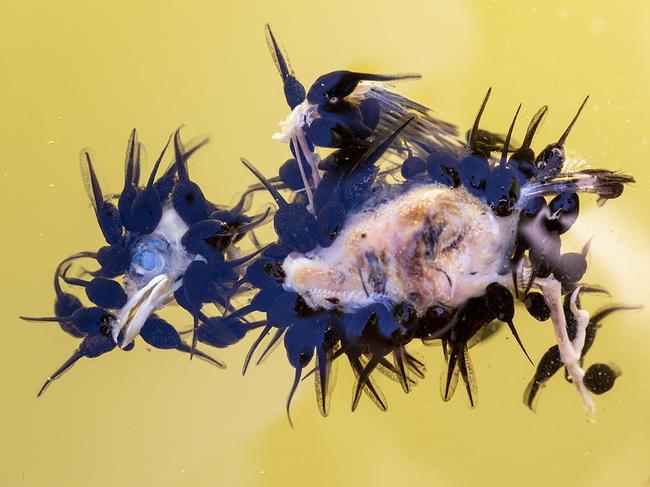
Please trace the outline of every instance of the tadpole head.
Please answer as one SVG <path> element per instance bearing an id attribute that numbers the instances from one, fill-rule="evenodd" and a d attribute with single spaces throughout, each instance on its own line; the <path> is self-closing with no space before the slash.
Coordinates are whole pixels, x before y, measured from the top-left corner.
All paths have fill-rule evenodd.
<path id="1" fill-rule="evenodd" d="M 276 233 L 282 242 L 293 250 L 300 252 L 307 252 L 315 248 L 318 242 L 316 238 L 317 232 L 317 223 L 315 217 L 306 207 L 296 203 L 291 203 L 279 209 L 276 213 L 274 219 L 274 226 Z"/>
<path id="2" fill-rule="evenodd" d="M 356 74 L 345 70 L 338 70 L 320 76 L 311 86 L 307 94 L 307 99 L 311 104 L 334 103 L 348 95 L 354 90 L 361 80 Z"/>
<path id="3" fill-rule="evenodd" d="M 584 380 L 584 384 L 590 392 L 600 395 L 612 389 L 617 378 L 621 373 L 609 364 L 597 363 L 590 366 L 585 373 Z"/>
<path id="4" fill-rule="evenodd" d="M 185 222 L 190 225 L 207 218 L 208 214 L 208 203 L 201 189 L 197 184 L 190 180 L 186 161 L 187 157 L 180 138 L 180 129 L 174 133 L 175 165 L 178 178 L 173 187 L 171 194 L 171 200 L 175 209 Z M 155 208 L 154 204 L 151 208 Z"/>
<path id="5" fill-rule="evenodd" d="M 284 86 L 283 86 L 285 98 L 289 106 L 292 110 L 302 103 L 305 98 L 305 90 L 303 86 L 297 79 L 294 75 L 288 75 L 284 80 Z"/>
<path id="6" fill-rule="evenodd" d="M 550 178 L 560 173 L 563 167 L 566 158 L 564 148 L 563 146 L 554 143 L 546 146 L 538 155 L 535 161 L 535 164 L 537 171 L 541 178 Z"/>
<path id="7" fill-rule="evenodd" d="M 548 145 L 540 152 L 535 160 L 535 164 L 537 168 L 539 178 L 544 179 L 555 176 L 561 172 L 566 159 L 564 145 L 568 137 L 580 114 L 589 98 L 588 95 L 584 100 L 568 126 L 557 142 Z"/>
<path id="8" fill-rule="evenodd" d="M 545 223 L 548 230 L 559 235 L 568 231 L 578 218 L 580 206 L 579 194 L 568 190 L 557 195 L 550 201 L 548 205 L 550 216 Z"/>
<path id="9" fill-rule="evenodd" d="M 158 193 L 152 186 L 140 192 L 134 201 L 132 213 L 132 224 L 134 229 L 140 233 L 145 234 L 153 232 L 158 225 L 162 217 L 163 209 Z"/>
<path id="10" fill-rule="evenodd" d="M 377 74 L 353 72 L 345 70 L 338 70 L 320 76 L 312 85 L 307 94 L 307 99 L 310 104 L 322 104 L 324 103 L 335 104 L 339 102 L 344 98 L 352 93 L 359 84 L 363 81 L 370 81 L 385 82 L 406 79 L 418 79 L 420 75 L 412 73 L 381 75 Z"/>

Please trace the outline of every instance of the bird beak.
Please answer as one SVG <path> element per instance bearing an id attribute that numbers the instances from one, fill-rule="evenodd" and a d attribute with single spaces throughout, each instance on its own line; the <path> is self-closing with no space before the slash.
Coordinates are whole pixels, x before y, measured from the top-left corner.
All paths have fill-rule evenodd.
<path id="1" fill-rule="evenodd" d="M 174 297 L 174 293 L 182 284 L 181 280 L 174 281 L 165 275 L 161 274 L 152 279 L 146 286 L 141 289 L 130 298 L 126 305 L 117 312 L 115 320 L 111 323 L 112 331 L 112 337 L 119 347 L 123 348 L 130 344 L 140 332 L 149 316 L 161 308 Z"/>

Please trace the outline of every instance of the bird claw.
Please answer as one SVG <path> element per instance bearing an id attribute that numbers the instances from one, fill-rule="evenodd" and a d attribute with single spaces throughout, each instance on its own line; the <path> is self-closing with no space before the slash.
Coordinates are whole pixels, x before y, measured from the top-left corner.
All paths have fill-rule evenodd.
<path id="1" fill-rule="evenodd" d="M 585 339 L 586 328 L 589 322 L 589 314 L 585 311 L 577 308 L 576 300 L 581 287 L 576 288 L 571 296 L 570 306 L 577 323 L 576 336 L 572 342 L 568 336 L 566 320 L 562 303 L 561 288 L 561 283 L 552 276 L 535 280 L 535 284 L 539 286 L 551 311 L 551 319 L 560 354 L 560 358 L 577 389 L 582 399 L 585 410 L 587 420 L 591 422 L 595 421 L 595 405 L 583 381 L 585 373 L 580 364 L 580 360 Z"/>

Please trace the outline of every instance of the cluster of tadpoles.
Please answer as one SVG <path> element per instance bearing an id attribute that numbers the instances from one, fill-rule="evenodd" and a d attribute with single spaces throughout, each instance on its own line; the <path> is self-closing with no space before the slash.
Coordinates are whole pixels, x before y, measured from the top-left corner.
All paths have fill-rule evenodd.
<path id="1" fill-rule="evenodd" d="M 283 82 L 285 97 L 291 111 L 276 138 L 288 143 L 293 157 L 280 166 L 277 177 L 266 179 L 249 161 L 241 160 L 262 184 L 250 187 L 233 209 L 211 203 L 188 174 L 187 160 L 205 141 L 184 150 L 178 130 L 173 133 L 143 186 L 140 182 L 140 147 L 134 130 L 127 148 L 124 188 L 116 200 L 102 192 L 87 151 L 82 153 L 82 173 L 106 245 L 95 252 L 80 252 L 61 261 L 53 277 L 56 296 L 53 317 L 23 319 L 58 322 L 64 331 L 82 341 L 73 354 L 45 383 L 38 394 L 82 357 L 93 358 L 117 348 L 131 350 L 138 335 L 154 348 L 179 350 L 223 367 L 222 363 L 196 348 L 198 342 L 217 348 L 232 346 L 253 329 L 262 329 L 244 360 L 244 372 L 261 344 L 266 343 L 256 362 L 261 363 L 282 339 L 290 365 L 295 371 L 286 411 L 301 380 L 315 374 L 319 410 L 326 416 L 331 389 L 331 364 L 345 355 L 357 379 L 351 407 L 355 410 L 363 392 L 382 410 L 387 404 L 375 380 L 376 370 L 392 378 L 407 392 L 425 373 L 424 362 L 406 348 L 413 339 L 441 342 L 445 360 L 441 396 L 449 401 L 461 376 L 472 407 L 477 401 L 475 376 L 468 352 L 494 321 L 504 322 L 532 364 L 514 324 L 515 301 L 520 299 L 534 319 L 552 321 L 557 343 L 542 357 L 524 398 L 531 409 L 541 387 L 562 367 L 580 390 L 588 412 L 594 409 L 588 392 L 599 394 L 612 388 L 617 372 L 607 364 L 594 364 L 583 373 L 581 366 L 603 318 L 626 306 L 610 306 L 590 317 L 580 306 L 579 293 L 605 291 L 582 283 L 589 243 L 579 252 L 561 252 L 561 238 L 579 217 L 579 193 L 596 193 L 600 203 L 619 196 L 633 177 L 602 169 L 566 172 L 565 142 L 587 100 L 581 106 L 561 137 L 536 154 L 530 146 L 548 107 L 543 107 L 532 117 L 521 145 L 513 148 L 512 136 L 520 105 L 505 137 L 478 128 L 489 97 L 487 93 L 465 142 L 457 140 L 455 127 L 434 118 L 427 108 L 387 89 L 390 82 L 418 77 L 412 74 L 380 75 L 339 70 L 320 76 L 307 91 L 298 80 L 268 25 L 267 39 Z M 317 306 L 314 294 L 300 291 L 287 275 L 287 260 L 322 258 L 359 215 L 424 187 L 444 189 L 482 206 L 496 218 L 514 222 L 505 254 L 493 256 L 504 263 L 496 277 L 456 307 L 440 302 L 423 308 L 417 305 L 422 296 L 393 299 L 386 255 L 366 254 L 357 280 L 364 289 L 356 303 L 330 297 Z M 462 246 L 463 233 L 442 249 L 440 224 L 424 221 L 420 244 L 424 261 L 435 267 L 442 252 Z M 272 214 L 276 240 L 263 247 L 256 239 L 254 230 L 268 221 L 270 210 L 248 216 L 253 193 L 266 188 L 278 207 Z M 191 314 L 193 329 L 181 332 L 155 313 L 173 301 Z M 70 268 L 80 259 L 95 260 L 99 268 L 76 278 Z M 158 169 L 173 138 L 174 160 L 159 178 Z M 91 307 L 61 287 L 61 283 L 83 288 Z M 256 250 L 240 258 L 238 247 L 247 236 Z M 212 317 L 204 308 L 212 304 L 220 313 Z M 321 160 L 318 147 L 334 149 Z M 182 340 L 183 333 L 192 333 L 190 344 Z M 471 229 L 473 220 L 462 222 Z M 447 275 L 450 285 L 457 278 Z"/>
<path id="2" fill-rule="evenodd" d="M 66 333 L 82 341 L 66 362 L 50 376 L 39 392 L 40 396 L 54 379 L 58 378 L 81 358 L 95 358 L 113 350 L 118 346 L 123 350 L 132 350 L 137 335 L 154 348 L 177 350 L 197 356 L 219 367 L 224 367 L 224 363 L 195 348 L 198 338 L 203 337 L 208 344 L 214 345 L 212 328 L 218 323 L 218 335 L 224 335 L 222 320 L 207 317 L 201 310 L 204 303 L 215 303 L 224 310 L 230 307 L 228 298 L 239 277 L 239 268 L 252 259 L 258 252 L 239 259 L 225 259 L 233 247 L 246 233 L 264 222 L 269 212 L 254 216 L 245 215 L 246 198 L 230 210 L 207 200 L 199 186 L 190 179 L 186 160 L 207 141 L 201 141 L 186 151 L 183 147 L 178 129 L 173 134 L 157 160 L 145 185 L 139 184 L 141 147 L 134 129 L 127 145 L 124 187 L 116 201 L 102 192 L 89 153 L 83 150 L 81 157 L 82 174 L 99 226 L 107 245 L 94 252 L 79 252 L 63 260 L 55 269 L 54 286 L 56 294 L 53 317 L 21 317 L 27 321 L 57 322 Z M 185 343 L 176 328 L 154 313 L 171 301 L 175 301 L 193 316 L 194 326 L 191 346 Z M 70 277 L 71 265 L 81 259 L 95 261 L 99 267 L 92 271 L 84 271 L 88 278 Z M 156 178 L 160 163 L 172 138 L 174 147 L 174 161 L 160 177 Z M 83 289 L 91 306 L 84 305 L 79 297 L 62 289 L 61 282 Z"/>

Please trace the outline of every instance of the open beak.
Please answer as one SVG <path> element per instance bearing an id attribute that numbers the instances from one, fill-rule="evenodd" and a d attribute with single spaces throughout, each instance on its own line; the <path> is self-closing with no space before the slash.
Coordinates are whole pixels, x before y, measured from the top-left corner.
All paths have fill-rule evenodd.
<path id="1" fill-rule="evenodd" d="M 147 319 L 155 312 L 162 307 L 169 301 L 173 299 L 174 293 L 182 284 L 182 280 L 172 280 L 167 275 L 162 274 L 155 277 L 145 286 L 134 294 L 128 301 L 125 306 L 118 311 L 115 320 L 111 323 L 112 331 L 112 336 L 117 345 L 121 348 L 123 348 L 130 344 L 139 334 Z"/>

